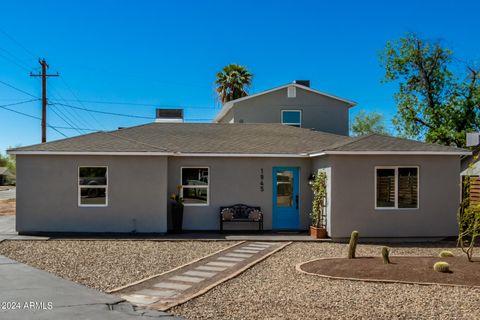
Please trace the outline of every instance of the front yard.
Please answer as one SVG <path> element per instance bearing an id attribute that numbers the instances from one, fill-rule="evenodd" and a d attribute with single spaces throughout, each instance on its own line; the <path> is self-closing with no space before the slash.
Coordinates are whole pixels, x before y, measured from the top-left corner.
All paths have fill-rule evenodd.
<path id="1" fill-rule="evenodd" d="M 296 263 L 322 257 L 346 256 L 346 245 L 330 243 L 294 243 L 236 277 L 216 287 L 204 295 L 174 308 L 170 311 L 187 319 L 394 319 L 471 319 L 477 313 L 480 299 L 480 290 L 454 287 L 356 282 L 345 280 L 329 280 L 300 273 L 295 270 Z M 0 244 L 0 253 L 17 260 L 101 290 L 111 289 L 175 267 L 233 244 L 233 242 L 205 242 L 197 241 L 175 242 L 153 241 L 52 241 L 5 241 Z M 436 256 L 445 244 L 407 244 L 393 246 L 391 255 L 419 255 Z M 381 246 L 375 245 L 358 245 L 357 256 L 378 256 Z M 456 256 L 462 254 L 456 249 L 451 249 Z"/>

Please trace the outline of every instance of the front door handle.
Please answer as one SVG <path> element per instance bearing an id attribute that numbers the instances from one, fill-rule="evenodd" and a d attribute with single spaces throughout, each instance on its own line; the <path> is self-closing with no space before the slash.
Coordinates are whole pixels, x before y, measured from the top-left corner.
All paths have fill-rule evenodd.
<path id="1" fill-rule="evenodd" d="M 297 195 L 295 196 L 296 206 L 297 211 L 299 208 L 299 196 Z"/>

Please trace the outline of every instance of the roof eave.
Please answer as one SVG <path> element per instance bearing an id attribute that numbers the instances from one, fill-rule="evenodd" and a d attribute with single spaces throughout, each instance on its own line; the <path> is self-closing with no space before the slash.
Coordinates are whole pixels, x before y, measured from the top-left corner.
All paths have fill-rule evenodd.
<path id="1" fill-rule="evenodd" d="M 458 156 L 462 156 L 471 155 L 471 152 L 467 151 L 320 151 L 322 152 L 309 153 L 309 157 L 315 157 L 327 155 L 439 155 Z"/>

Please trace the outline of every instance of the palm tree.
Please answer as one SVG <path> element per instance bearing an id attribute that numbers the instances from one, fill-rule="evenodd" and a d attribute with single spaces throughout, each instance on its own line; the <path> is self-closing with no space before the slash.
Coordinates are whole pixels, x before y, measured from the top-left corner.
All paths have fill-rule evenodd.
<path id="1" fill-rule="evenodd" d="M 243 97 L 248 95 L 247 89 L 252 83 L 253 74 L 252 74 L 243 66 L 236 64 L 229 64 L 223 68 L 221 72 L 217 73 L 215 83 L 217 86 L 216 90 L 220 101 L 224 104 L 229 101 Z"/>

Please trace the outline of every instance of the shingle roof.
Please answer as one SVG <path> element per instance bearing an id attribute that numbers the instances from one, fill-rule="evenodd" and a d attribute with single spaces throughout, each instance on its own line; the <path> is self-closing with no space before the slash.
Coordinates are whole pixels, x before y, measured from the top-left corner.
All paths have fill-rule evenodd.
<path id="1" fill-rule="evenodd" d="M 14 153 L 31 151 L 40 152 L 80 153 L 139 152 L 169 153 L 174 154 L 180 153 L 219 154 L 270 154 L 301 155 L 329 151 L 394 151 L 461 152 L 466 150 L 455 148 L 380 135 L 371 135 L 355 138 L 277 124 L 232 124 L 152 123 L 144 125 L 108 132 L 99 132 L 32 146 L 22 147 L 10 150 Z"/>

